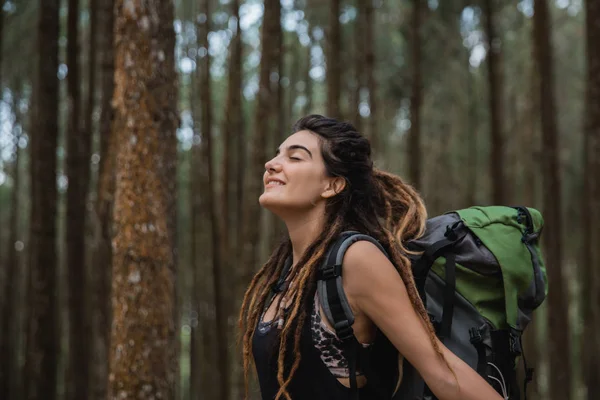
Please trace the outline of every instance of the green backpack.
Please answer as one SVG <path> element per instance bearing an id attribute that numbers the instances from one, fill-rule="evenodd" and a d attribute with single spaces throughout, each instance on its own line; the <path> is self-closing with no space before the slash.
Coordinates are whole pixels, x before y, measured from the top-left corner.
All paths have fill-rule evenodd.
<path id="1" fill-rule="evenodd" d="M 474 369 L 496 389 L 505 399 L 516 400 L 521 397 L 516 374 L 517 359 L 522 355 L 522 334 L 530 321 L 532 313 L 544 300 L 547 294 L 546 272 L 539 246 L 539 239 L 543 225 L 542 215 L 535 208 L 491 206 L 470 208 L 451 212 L 429 219 L 423 236 L 407 244 L 408 249 L 419 253 L 411 258 L 415 282 L 439 338 L 448 348 Z M 341 265 L 346 249 L 357 240 L 369 240 L 385 252 L 378 242 L 369 236 L 345 231 L 330 249 L 319 271 L 317 287 L 325 315 L 344 344 L 344 352 L 349 364 L 352 398 L 359 398 L 353 372 L 365 357 L 356 342 L 352 329 L 354 318 L 342 288 Z M 436 399 L 413 367 L 405 359 L 401 385 L 390 398 L 401 400 L 432 400 Z M 526 372 L 525 387 L 532 377 L 532 371 L 522 357 Z M 368 366 L 359 365 L 369 378 L 369 374 L 377 381 L 377 374 L 370 374 Z"/>

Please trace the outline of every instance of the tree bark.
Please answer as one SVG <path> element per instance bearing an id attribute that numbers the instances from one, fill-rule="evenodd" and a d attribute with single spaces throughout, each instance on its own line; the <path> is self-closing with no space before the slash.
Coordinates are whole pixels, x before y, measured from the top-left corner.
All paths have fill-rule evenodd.
<path id="1" fill-rule="evenodd" d="M 340 111 L 341 79 L 341 75 L 342 71 L 341 66 L 341 29 L 339 20 L 340 12 L 340 0 L 329 0 L 329 26 L 327 32 L 327 55 L 326 59 L 327 67 L 327 73 L 326 77 L 327 83 L 327 112 L 329 117 L 336 118 L 341 118 Z"/>
<path id="2" fill-rule="evenodd" d="M 422 60 L 421 51 L 422 47 L 420 30 L 421 28 L 422 6 L 423 0 L 413 0 L 412 37 L 412 65 L 413 69 L 412 92 L 410 106 L 411 125 L 410 132 L 408 150 L 408 158 L 411 184 L 419 190 L 422 189 L 421 166 L 421 129 L 420 118 L 422 99 Z"/>
<path id="3" fill-rule="evenodd" d="M 14 159 L 12 167 L 12 174 L 13 186 L 11 192 L 10 203 L 7 208 L 9 212 L 8 218 L 9 234 L 7 242 L 7 256 L 4 271 L 5 289 L 2 294 L 2 309 L 1 315 L 0 354 L 4 354 L 4 360 L 0 365 L 0 399 L 11 399 L 15 382 L 17 382 L 17 340 L 15 303 L 17 290 L 19 286 L 18 274 L 19 258 L 15 245 L 17 241 L 19 228 L 18 223 L 21 208 L 18 200 L 21 189 L 20 168 L 21 159 L 19 145 L 20 135 L 15 127 L 22 127 L 22 119 L 18 104 L 20 99 L 20 85 L 16 85 L 12 92 L 13 101 L 12 108 L 14 116 L 13 125 L 13 136 L 15 145 L 14 152 Z"/>
<path id="4" fill-rule="evenodd" d="M 534 0 L 535 13 L 533 20 L 536 58 L 540 79 L 540 103 L 542 138 L 542 169 L 544 198 L 543 205 L 546 229 L 544 230 L 543 239 L 549 282 L 548 309 L 549 313 L 549 338 L 548 349 L 550 366 L 549 391 L 552 399 L 570 399 L 571 387 L 570 339 L 567 290 L 562 272 L 562 256 L 561 235 L 562 231 L 561 216 L 562 204 L 556 111 L 554 88 L 553 59 L 550 39 L 549 14 L 547 0 Z"/>
<path id="5" fill-rule="evenodd" d="M 600 253 L 598 246 L 600 235 L 598 228 L 600 224 L 600 92 L 600 52 L 597 45 L 600 38 L 600 4 L 591 0 L 586 2 L 587 75 L 586 98 L 586 110 L 584 140 L 584 206 L 582 210 L 583 220 L 583 261 L 581 265 L 585 267 L 584 276 L 584 313 L 583 320 L 585 324 L 581 352 L 583 359 L 583 376 L 587 391 L 587 399 L 590 400 L 597 397 L 600 392 L 600 375 L 597 358 L 600 353 L 600 338 L 597 332 L 600 327 Z"/>
<path id="6" fill-rule="evenodd" d="M 362 126 L 362 117 L 360 113 L 361 92 L 364 86 L 364 59 L 363 55 L 366 47 L 366 43 L 364 35 L 365 27 L 365 15 L 364 0 L 356 0 L 356 19 L 354 25 L 354 89 L 350 103 L 352 110 L 351 117 L 354 116 L 354 125 L 359 132 L 361 132 Z"/>
<path id="7" fill-rule="evenodd" d="M 114 51 L 113 47 L 114 7 L 114 0 L 101 1 L 98 10 L 98 31 L 97 42 L 100 59 L 101 82 L 100 87 L 100 120 L 98 132 L 100 147 L 100 161 L 97 194 L 97 202 L 95 206 L 96 220 L 94 225 L 95 229 L 94 257 L 91 277 L 93 283 L 90 287 L 92 299 L 92 332 L 93 342 L 91 392 L 91 398 L 95 400 L 103 400 L 107 399 L 108 366 L 111 312 L 110 297 L 111 287 L 112 241 L 112 213 L 114 202 L 115 180 L 115 165 L 117 149 L 116 140 L 116 135 L 112 128 L 114 120 L 114 109 L 111 102 L 114 94 Z"/>
<path id="8" fill-rule="evenodd" d="M 303 110 L 303 116 L 309 115 L 312 111 L 313 89 L 313 81 L 310 75 L 310 72 L 312 68 L 312 46 L 313 42 L 312 37 L 309 32 L 309 36 L 311 36 L 310 42 L 306 49 L 306 68 L 304 72 L 304 79 L 305 85 L 304 90 L 305 102 Z"/>
<path id="9" fill-rule="evenodd" d="M 365 48 L 365 71 L 366 81 L 369 97 L 369 108 L 370 112 L 368 121 L 369 127 L 368 134 L 373 152 L 377 155 L 379 150 L 379 138 L 377 112 L 377 84 L 375 74 L 375 47 L 374 26 L 375 8 L 373 4 L 373 0 L 367 0 L 365 6 L 365 42 L 369 44 Z"/>
<path id="10" fill-rule="evenodd" d="M 56 172 L 57 161 L 56 152 L 58 137 L 58 117 L 59 83 L 57 76 L 58 64 L 59 16 L 59 0 L 44 0 L 40 1 L 37 50 L 39 62 L 32 119 L 31 146 L 31 196 L 32 202 L 30 226 L 30 277 L 28 298 L 29 308 L 25 387 L 27 400 L 55 400 L 57 395 L 58 360 L 59 346 L 58 336 L 59 322 L 56 304 L 57 275 L 56 226 L 57 203 Z"/>
<path id="11" fill-rule="evenodd" d="M 257 200 L 261 193 L 262 183 L 261 177 L 264 170 L 264 165 L 266 158 L 265 150 L 268 134 L 269 107 L 272 94 L 270 79 L 271 74 L 277 63 L 277 54 L 275 50 L 277 43 L 276 38 L 277 26 L 280 22 L 280 2 L 276 0 L 265 0 L 263 22 L 261 36 L 262 51 L 260 67 L 259 86 L 256 103 L 253 136 L 251 142 L 253 144 L 250 161 L 245 179 L 246 183 L 243 218 L 242 261 L 243 268 L 241 272 L 238 289 L 237 306 L 241 305 L 241 299 L 245 290 L 257 268 L 259 243 L 261 239 L 259 225 L 261 210 Z"/>
<path id="12" fill-rule="evenodd" d="M 490 167 L 490 175 L 492 186 L 492 201 L 494 204 L 503 205 L 507 199 L 505 191 L 504 166 L 504 149 L 505 145 L 503 135 L 503 112 L 502 108 L 503 100 L 503 87 L 501 67 L 501 55 L 500 40 L 496 31 L 495 18 L 495 11 L 494 0 L 486 0 L 484 4 L 486 17 L 486 32 L 488 48 L 487 59 L 489 90 L 490 130 L 491 137 L 490 144 L 491 148 Z"/>
<path id="13" fill-rule="evenodd" d="M 223 272 L 222 268 L 223 244 L 221 240 L 221 221 L 219 217 L 219 204 L 216 200 L 217 187 L 214 169 L 214 156 L 212 132 L 212 100 L 210 68 L 210 57 L 208 52 L 200 61 L 199 68 L 200 75 L 201 111 L 200 121 L 201 127 L 203 168 L 205 172 L 204 190 L 201 197 L 207 200 L 203 204 L 207 211 L 210 219 L 211 233 L 213 292 L 214 296 L 213 300 L 215 308 L 217 358 L 216 362 L 219 373 L 218 379 L 218 398 L 225 400 L 229 399 L 230 386 L 229 381 L 229 369 L 227 315 L 227 309 L 223 292 L 222 276 Z M 209 49 L 208 35 L 211 29 L 211 19 L 212 11 L 210 5 L 210 0 L 202 0 L 201 5 L 201 11 L 206 17 L 206 21 L 198 26 L 198 34 L 201 46 Z M 226 211 L 225 207 L 220 211 Z"/>
<path id="14" fill-rule="evenodd" d="M 173 27 L 174 5 L 172 1 L 147 0 L 143 3 L 117 0 L 115 7 L 115 88 L 113 101 L 116 121 L 115 131 L 117 143 L 115 196 L 113 221 L 115 232 L 113 243 L 112 305 L 113 319 L 111 333 L 109 372 L 109 399 L 118 399 L 139 397 L 173 399 L 178 380 L 177 329 L 178 325 L 175 288 L 176 276 L 176 210 L 177 110 L 177 84 L 174 61 L 175 35 Z"/>
<path id="15" fill-rule="evenodd" d="M 88 398 L 89 356 L 90 345 L 88 341 L 89 335 L 88 319 L 85 244 L 86 209 L 87 189 L 90 175 L 89 156 L 91 143 L 90 132 L 82 129 L 81 87 L 79 57 L 79 0 L 69 0 L 68 5 L 67 38 L 67 63 L 69 72 L 67 77 L 69 113 L 69 123 L 67 138 L 66 170 L 69 181 L 66 198 L 66 242 L 68 281 L 69 332 L 68 371 L 67 376 L 67 398 L 71 400 Z"/>

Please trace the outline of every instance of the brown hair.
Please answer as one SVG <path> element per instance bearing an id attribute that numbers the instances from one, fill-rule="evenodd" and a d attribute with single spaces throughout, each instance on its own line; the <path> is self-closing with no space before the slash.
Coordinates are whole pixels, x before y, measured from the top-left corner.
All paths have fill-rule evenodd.
<path id="1" fill-rule="evenodd" d="M 316 272 L 327 249 L 344 230 L 357 230 L 376 238 L 386 250 L 406 286 L 411 303 L 427 328 L 435 350 L 445 360 L 435 338 L 435 334 L 426 310 L 418 294 L 404 243 L 422 235 L 427 217 L 423 201 L 414 188 L 402 181 L 398 176 L 373 168 L 369 141 L 358 133 L 351 124 L 318 115 L 309 115 L 297 121 L 293 128 L 294 133 L 305 129 L 319 136 L 327 175 L 343 177 L 347 183 L 344 190 L 329 200 L 326 206 L 326 228 L 308 248 L 290 272 L 290 280 L 294 280 L 296 293 L 292 305 L 281 332 L 278 359 L 278 381 L 280 388 L 275 400 L 283 396 L 290 400 L 287 388 L 300 363 L 300 337 L 309 309 L 309 302 L 316 287 Z M 286 259 L 291 253 L 291 244 L 288 238 L 279 245 L 266 263 L 253 278 L 245 294 L 239 318 L 239 326 L 243 348 L 243 362 L 247 397 L 249 368 L 251 360 L 251 345 L 255 329 L 264 308 L 271 289 L 281 274 Z M 292 339 L 294 359 L 290 370 L 286 371 L 286 352 Z M 287 297 L 284 290 L 282 297 Z"/>

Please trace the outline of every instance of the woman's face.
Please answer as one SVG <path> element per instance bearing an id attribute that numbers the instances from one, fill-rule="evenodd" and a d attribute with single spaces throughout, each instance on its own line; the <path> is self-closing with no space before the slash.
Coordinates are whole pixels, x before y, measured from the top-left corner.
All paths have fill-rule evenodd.
<path id="1" fill-rule="evenodd" d="M 274 212 L 310 209 L 326 199 L 329 195 L 333 178 L 327 176 L 324 162 L 321 152 L 321 145 L 317 135 L 309 131 L 303 130 L 293 134 L 284 141 L 277 150 L 275 157 L 268 161 L 265 165 L 266 170 L 263 176 L 264 191 L 259 199 L 260 205 Z"/>

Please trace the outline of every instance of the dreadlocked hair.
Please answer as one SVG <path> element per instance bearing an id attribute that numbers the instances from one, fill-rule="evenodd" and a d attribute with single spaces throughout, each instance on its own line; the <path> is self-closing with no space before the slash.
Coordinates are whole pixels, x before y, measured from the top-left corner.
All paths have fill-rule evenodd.
<path id="1" fill-rule="evenodd" d="M 297 120 L 292 132 L 307 130 L 318 136 L 327 175 L 344 178 L 346 184 L 341 192 L 329 199 L 325 207 L 325 228 L 307 249 L 289 273 L 289 280 L 294 282 L 293 293 L 288 293 L 290 286 L 285 286 L 280 298 L 292 298 L 291 307 L 280 333 L 277 378 L 280 388 L 274 400 L 284 399 L 291 400 L 287 389 L 300 364 L 300 339 L 316 287 L 316 274 L 327 250 L 343 231 L 356 230 L 374 237 L 383 246 L 405 285 L 411 302 L 426 328 L 434 348 L 448 368 L 452 370 L 437 343 L 435 333 L 415 284 L 405 243 L 423 235 L 427 215 L 423 201 L 415 189 L 402 181 L 401 177 L 373 168 L 369 141 L 357 132 L 351 124 L 318 115 L 310 115 Z M 246 396 L 248 392 L 248 379 L 253 336 L 273 286 L 281 275 L 284 265 L 292 250 L 291 241 L 287 238 L 277 246 L 269 259 L 253 278 L 244 296 L 238 323 L 242 346 Z M 288 357 L 291 349 L 293 358 Z"/>

